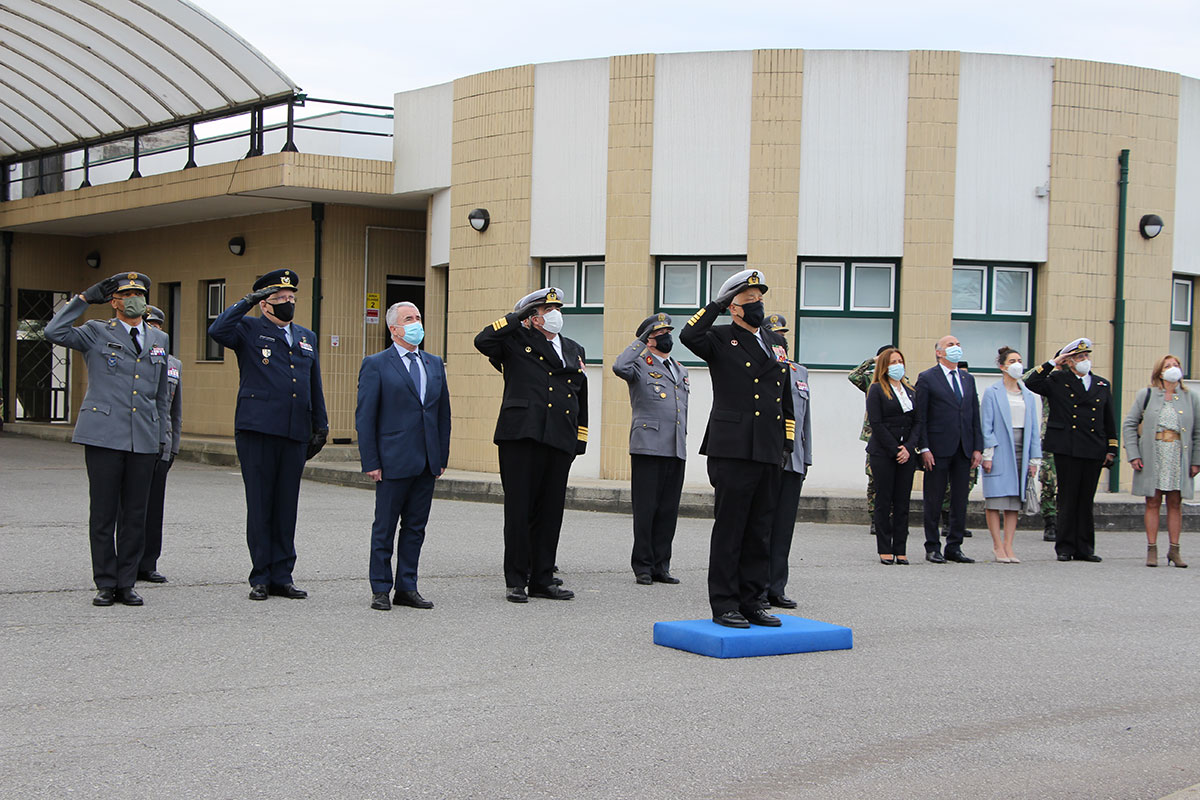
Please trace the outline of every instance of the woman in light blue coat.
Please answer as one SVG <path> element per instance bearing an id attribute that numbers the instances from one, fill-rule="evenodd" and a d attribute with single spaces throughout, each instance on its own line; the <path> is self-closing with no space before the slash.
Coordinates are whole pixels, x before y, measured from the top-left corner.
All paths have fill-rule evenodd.
<path id="1" fill-rule="evenodd" d="M 1005 345 L 999 349 L 997 363 L 1003 374 L 1003 381 L 993 385 L 985 391 L 981 400 L 981 426 L 985 447 L 982 464 L 984 472 L 982 483 L 987 524 L 992 537 L 995 560 L 1002 563 L 1020 563 L 1013 551 L 1013 542 L 1027 482 L 1036 474 L 1041 462 L 1040 418 L 1033 395 L 1020 380 L 1024 370 L 1020 354 Z"/>

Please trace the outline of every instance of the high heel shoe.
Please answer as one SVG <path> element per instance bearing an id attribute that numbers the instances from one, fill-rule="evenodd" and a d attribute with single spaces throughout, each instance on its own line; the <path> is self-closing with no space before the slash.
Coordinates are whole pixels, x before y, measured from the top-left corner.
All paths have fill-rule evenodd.
<path id="1" fill-rule="evenodd" d="M 885 559 L 881 555 L 880 560 L 881 565 L 892 565 L 895 563 L 894 558 Z"/>
<path id="2" fill-rule="evenodd" d="M 996 562 L 1001 563 L 1010 563 L 1010 559 L 1008 557 L 1001 555 L 998 551 L 993 551 Z"/>
<path id="3" fill-rule="evenodd" d="M 1157 567 L 1157 544 L 1150 544 L 1147 546 L 1146 565 L 1148 567 Z"/>
<path id="4" fill-rule="evenodd" d="M 906 556 L 896 556 L 894 559 L 894 563 L 897 565 L 909 565 L 909 561 Z"/>
<path id="5" fill-rule="evenodd" d="M 1180 556 L 1179 544 L 1170 544 L 1167 558 L 1168 564 L 1172 564 L 1176 567 L 1181 568 L 1187 568 L 1187 563 L 1182 560 Z"/>
<path id="6" fill-rule="evenodd" d="M 1008 559 L 1009 563 L 1011 563 L 1016 564 L 1021 563 L 1019 559 L 1017 557 L 1013 556 Z"/>

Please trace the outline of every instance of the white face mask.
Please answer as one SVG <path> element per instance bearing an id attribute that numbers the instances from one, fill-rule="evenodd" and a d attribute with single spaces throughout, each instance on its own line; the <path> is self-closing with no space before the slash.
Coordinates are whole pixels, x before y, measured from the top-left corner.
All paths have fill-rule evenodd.
<path id="1" fill-rule="evenodd" d="M 1024 372 L 1024 368 L 1022 362 L 1014 362 L 1006 367 L 1007 373 L 1014 379 L 1020 379 Z"/>
<path id="2" fill-rule="evenodd" d="M 558 334 L 563 328 L 563 317 L 561 313 L 558 309 L 552 309 L 543 315 L 542 329 L 552 334 Z"/>
<path id="3" fill-rule="evenodd" d="M 1087 375 L 1090 371 L 1092 364 L 1090 360 L 1086 359 L 1075 364 L 1074 368 L 1077 373 L 1081 376 Z"/>
<path id="4" fill-rule="evenodd" d="M 1163 379 L 1171 383 L 1177 383 L 1183 378 L 1182 371 L 1179 367 L 1173 366 L 1165 369 L 1162 373 Z"/>

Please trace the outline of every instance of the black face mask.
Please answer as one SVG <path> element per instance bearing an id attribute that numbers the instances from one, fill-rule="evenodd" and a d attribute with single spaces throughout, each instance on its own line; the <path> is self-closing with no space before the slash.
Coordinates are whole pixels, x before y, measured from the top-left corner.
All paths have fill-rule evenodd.
<path id="1" fill-rule="evenodd" d="M 274 304 L 268 303 L 272 313 L 275 317 L 284 322 L 289 322 L 293 319 L 295 311 L 295 302 L 288 301 Z"/>
<path id="2" fill-rule="evenodd" d="M 743 319 L 746 324 L 752 327 L 756 328 L 760 327 L 765 317 L 765 308 L 762 301 L 756 301 L 752 303 L 743 304 L 740 306 L 743 312 Z"/>
<path id="3" fill-rule="evenodd" d="M 670 333 L 666 333 L 660 334 L 655 337 L 655 345 L 656 349 L 665 354 L 670 352 L 673 346 L 673 339 Z"/>

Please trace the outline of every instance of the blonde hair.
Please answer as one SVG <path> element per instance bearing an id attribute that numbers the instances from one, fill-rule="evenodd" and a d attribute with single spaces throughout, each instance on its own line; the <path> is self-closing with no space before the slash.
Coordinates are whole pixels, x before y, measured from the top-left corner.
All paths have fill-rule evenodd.
<path id="1" fill-rule="evenodd" d="M 905 363 L 903 353 L 897 348 L 887 348 L 877 355 L 875 362 L 875 369 L 871 383 L 879 384 L 887 399 L 893 399 L 893 394 L 888 374 L 888 369 L 892 354 L 899 354 L 902 359 L 901 363 Z M 908 385 L 907 376 L 900 381 L 906 386 Z"/>
<path id="2" fill-rule="evenodd" d="M 1152 386 L 1156 387 L 1165 391 L 1165 384 L 1162 376 L 1167 360 L 1174 360 L 1180 367 L 1182 372 L 1182 360 L 1171 354 L 1166 354 L 1157 360 L 1152 370 L 1150 382 Z M 1189 391 L 1181 378 L 1178 384 L 1179 390 L 1183 392 Z"/>

